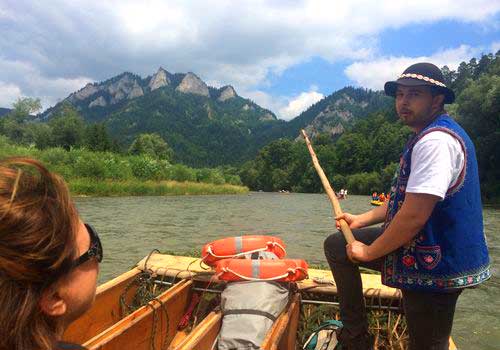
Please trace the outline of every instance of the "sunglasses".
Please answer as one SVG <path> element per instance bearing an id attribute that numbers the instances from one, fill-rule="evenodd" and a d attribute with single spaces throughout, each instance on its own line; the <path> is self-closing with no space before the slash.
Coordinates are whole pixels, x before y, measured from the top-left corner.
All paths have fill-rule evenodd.
<path id="1" fill-rule="evenodd" d="M 73 267 L 79 266 L 91 259 L 94 258 L 100 263 L 103 258 L 103 250 L 101 242 L 97 233 L 92 226 L 88 224 L 84 224 L 89 234 L 90 238 L 90 248 L 75 261 Z"/>

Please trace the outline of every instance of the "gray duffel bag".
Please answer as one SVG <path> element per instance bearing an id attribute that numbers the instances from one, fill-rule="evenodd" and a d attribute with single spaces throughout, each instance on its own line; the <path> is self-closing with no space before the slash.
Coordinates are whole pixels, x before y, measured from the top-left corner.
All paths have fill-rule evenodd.
<path id="1" fill-rule="evenodd" d="M 222 326 L 218 338 L 217 345 L 219 350 L 243 349 L 248 350 L 259 349 L 264 339 L 274 322 L 286 306 L 289 300 L 289 290 L 281 284 L 274 282 L 247 281 L 229 283 L 222 293 L 221 300 L 221 310 L 223 315 Z"/>

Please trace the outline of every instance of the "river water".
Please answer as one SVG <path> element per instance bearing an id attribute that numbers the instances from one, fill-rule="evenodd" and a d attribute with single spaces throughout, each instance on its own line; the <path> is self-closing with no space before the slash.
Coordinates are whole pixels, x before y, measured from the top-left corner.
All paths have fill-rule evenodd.
<path id="1" fill-rule="evenodd" d="M 324 240 L 334 229 L 330 204 L 326 196 L 321 194 L 298 194 L 251 193 L 243 195 L 204 196 L 76 198 L 76 202 L 83 219 L 94 226 L 101 236 L 104 248 L 104 260 L 101 266 L 100 283 L 108 280 L 129 269 L 154 248 L 164 252 L 181 253 L 199 251 L 203 244 L 222 237 L 249 234 L 260 234 L 275 235 L 283 239 L 287 246 L 287 253 L 290 258 L 303 258 L 311 264 L 326 264 L 322 249 Z M 500 280 L 498 267 L 500 262 L 500 209 L 485 208 L 483 212 L 485 228 L 492 260 L 493 278 L 477 288 L 464 291 L 459 299 L 452 336 L 460 349 L 500 349 Z M 345 212 L 359 213 L 371 209 L 368 196 L 351 196 L 340 204 Z"/>

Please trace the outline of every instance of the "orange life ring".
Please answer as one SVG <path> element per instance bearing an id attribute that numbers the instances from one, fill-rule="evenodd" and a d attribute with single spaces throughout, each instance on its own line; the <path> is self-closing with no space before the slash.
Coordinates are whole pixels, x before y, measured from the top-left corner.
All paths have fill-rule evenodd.
<path id="1" fill-rule="evenodd" d="M 202 249 L 202 261 L 208 265 L 213 266 L 218 260 L 238 257 L 243 255 L 261 251 L 266 251 L 273 252 L 280 260 L 286 255 L 285 246 L 282 240 L 276 237 L 256 235 L 247 235 L 249 236 L 230 237 L 214 241 L 205 245 Z"/>
<path id="2" fill-rule="evenodd" d="M 308 266 L 304 260 L 298 259 L 268 260 L 269 259 L 225 259 L 217 262 L 216 267 L 216 273 L 219 279 L 227 281 L 240 281 L 244 280 L 251 281 L 282 281 L 287 282 L 303 280 L 308 276 L 307 270 Z"/>

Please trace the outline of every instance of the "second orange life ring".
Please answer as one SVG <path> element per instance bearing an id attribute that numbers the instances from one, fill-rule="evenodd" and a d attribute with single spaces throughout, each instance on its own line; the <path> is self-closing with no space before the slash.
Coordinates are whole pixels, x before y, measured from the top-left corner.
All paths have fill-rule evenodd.
<path id="1" fill-rule="evenodd" d="M 223 259 L 239 257 L 245 254 L 250 254 L 255 252 L 266 251 L 273 252 L 280 260 L 286 256 L 285 245 L 282 240 L 276 237 L 257 235 L 247 235 L 249 236 L 230 237 L 214 241 L 205 245 L 202 249 L 202 261 L 208 265 L 214 266 L 217 261 Z"/>
<path id="2" fill-rule="evenodd" d="M 225 259 L 217 262 L 216 267 L 216 273 L 219 279 L 227 281 L 281 281 L 286 282 L 299 281 L 309 277 L 307 272 L 308 266 L 304 260 L 298 259 L 268 260 L 269 259 Z"/>

